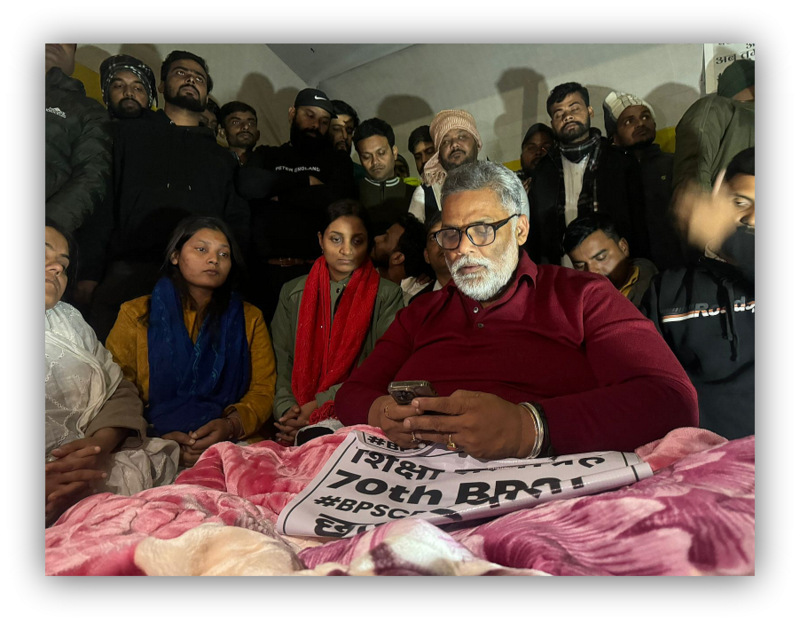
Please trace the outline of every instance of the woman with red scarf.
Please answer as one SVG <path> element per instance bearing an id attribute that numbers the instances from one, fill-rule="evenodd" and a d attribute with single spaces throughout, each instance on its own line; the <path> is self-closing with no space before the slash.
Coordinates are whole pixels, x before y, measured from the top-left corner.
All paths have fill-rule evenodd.
<path id="1" fill-rule="evenodd" d="M 282 289 L 271 327 L 278 374 L 273 411 L 276 431 L 275 440 L 285 444 L 299 444 L 320 432 L 327 432 L 336 427 L 333 400 L 340 385 L 372 351 L 376 342 L 392 322 L 397 311 L 403 307 L 402 291 L 396 284 L 380 277 L 369 259 L 369 251 L 373 241 L 369 234 L 365 209 L 356 201 L 345 199 L 331 204 L 326 211 L 326 229 L 318 234 L 322 254 L 313 265 L 309 274 L 286 283 Z M 296 436 L 301 428 L 322 422 L 333 423 L 330 427 L 321 427 L 313 434 Z"/>

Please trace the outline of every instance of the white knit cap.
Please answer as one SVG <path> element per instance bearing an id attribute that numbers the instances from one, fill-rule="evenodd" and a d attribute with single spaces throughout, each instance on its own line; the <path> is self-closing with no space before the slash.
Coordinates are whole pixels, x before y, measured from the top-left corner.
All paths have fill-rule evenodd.
<path id="1" fill-rule="evenodd" d="M 605 123 L 608 132 L 611 126 L 615 132 L 617 122 L 620 116 L 625 109 L 631 106 L 644 106 L 648 108 L 651 114 L 653 121 L 656 122 L 655 114 L 652 106 L 646 101 L 634 95 L 626 93 L 611 91 L 605 99 L 603 104 Z"/>

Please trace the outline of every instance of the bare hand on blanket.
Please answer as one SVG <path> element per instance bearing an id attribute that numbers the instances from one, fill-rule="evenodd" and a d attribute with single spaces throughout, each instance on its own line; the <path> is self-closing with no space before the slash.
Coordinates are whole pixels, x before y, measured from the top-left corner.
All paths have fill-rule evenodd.
<path id="1" fill-rule="evenodd" d="M 295 438 L 298 431 L 309 423 L 309 418 L 311 414 L 318 406 L 316 400 L 312 400 L 301 407 L 295 404 L 284 412 L 284 414 L 275 422 L 275 426 L 279 431 L 275 436 L 276 440 L 291 444 L 294 444 Z"/>
<path id="2" fill-rule="evenodd" d="M 411 433 L 403 424 L 405 419 L 416 414 L 416 409 L 410 405 L 399 405 L 391 396 L 387 395 L 378 398 L 373 402 L 369 410 L 368 421 L 370 425 L 380 427 L 391 441 L 403 448 L 417 448 L 422 440 L 418 437 L 413 437 Z"/>
<path id="3" fill-rule="evenodd" d="M 45 516 L 48 524 L 53 521 L 67 508 L 79 500 L 93 492 L 95 483 L 102 481 L 107 477 L 107 472 L 95 468 L 98 458 L 102 453 L 102 447 L 90 444 L 69 452 L 67 456 L 45 464 L 46 496 Z"/>
<path id="4" fill-rule="evenodd" d="M 416 414 L 405 418 L 403 426 L 409 433 L 413 431 L 417 440 L 445 444 L 452 442 L 459 450 L 480 459 L 526 458 L 533 447 L 535 439 L 535 428 L 530 414 L 525 407 L 509 402 L 489 393 L 462 390 L 458 390 L 447 397 L 434 397 L 414 398 L 410 404 Z M 426 413 L 441 413 L 447 415 L 426 415 Z"/>

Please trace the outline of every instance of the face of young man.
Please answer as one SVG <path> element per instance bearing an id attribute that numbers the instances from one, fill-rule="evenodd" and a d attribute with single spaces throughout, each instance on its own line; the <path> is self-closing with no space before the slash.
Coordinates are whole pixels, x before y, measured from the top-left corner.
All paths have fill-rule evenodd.
<path id="1" fill-rule="evenodd" d="M 439 151 L 439 159 L 443 168 L 447 171 L 452 170 L 465 163 L 477 161 L 478 148 L 476 139 L 468 132 L 462 129 L 454 128 L 446 133 L 442 139 Z"/>
<path id="2" fill-rule="evenodd" d="M 445 252 L 435 239 L 434 234 L 440 230 L 442 225 L 440 221 L 432 226 L 428 233 L 424 253 L 424 258 L 427 263 L 430 264 L 438 280 L 442 282 L 449 280 L 450 275 L 445 256 Z"/>
<path id="3" fill-rule="evenodd" d="M 383 234 L 376 236 L 374 240 L 375 243 L 372 250 L 371 258 L 376 267 L 388 267 L 391 256 L 398 248 L 399 240 L 405 230 L 400 224 L 395 223 Z"/>
<path id="4" fill-rule="evenodd" d="M 116 72 L 108 87 L 109 108 L 114 116 L 118 118 L 138 118 L 148 106 L 148 96 L 147 91 L 141 79 L 135 74 L 128 70 L 121 70 Z"/>
<path id="5" fill-rule="evenodd" d="M 727 199 L 734 208 L 737 222 L 737 226 L 744 226 L 755 230 L 755 176 L 740 174 L 735 176 L 723 185 L 723 192 L 727 192 Z"/>
<path id="6" fill-rule="evenodd" d="M 522 169 L 527 172 L 532 172 L 538 163 L 548 152 L 552 148 L 553 142 L 551 138 L 543 132 L 536 132 L 523 144 L 520 159 Z"/>
<path id="7" fill-rule="evenodd" d="M 257 126 L 257 118 L 252 112 L 246 111 L 239 111 L 228 114 L 225 119 L 222 130 L 222 134 L 231 148 L 252 149 L 256 144 L 260 136 Z"/>
<path id="8" fill-rule="evenodd" d="M 634 148 L 642 148 L 652 144 L 656 135 L 656 126 L 651 112 L 645 105 L 628 106 L 620 115 L 617 122 L 617 131 L 614 137 L 614 143 L 623 147 Z"/>
<path id="9" fill-rule="evenodd" d="M 427 162 L 436 152 L 435 146 L 433 142 L 420 141 L 414 146 L 413 153 L 418 174 L 422 175 L 424 167 Z"/>
<path id="10" fill-rule="evenodd" d="M 344 114 L 340 114 L 335 117 L 331 118 L 328 131 L 328 135 L 335 149 L 343 151 L 349 155 L 351 151 L 353 136 L 355 128 L 355 123 L 352 116 Z"/>
<path id="11" fill-rule="evenodd" d="M 382 182 L 395 177 L 395 162 L 398 152 L 397 146 L 390 147 L 386 137 L 378 135 L 374 135 L 361 140 L 357 145 L 357 150 L 362 166 L 364 166 L 370 179 L 376 182 Z"/>
<path id="12" fill-rule="evenodd" d="M 195 112 L 204 113 L 208 94 L 207 75 L 199 63 L 189 59 L 179 59 L 172 63 L 167 73 L 166 80 L 159 85 L 159 90 L 164 96 L 165 102 Z"/>
<path id="13" fill-rule="evenodd" d="M 587 106 L 579 92 L 569 93 L 561 102 L 554 103 L 549 110 L 551 118 L 551 126 L 558 140 L 565 144 L 581 143 L 588 138 L 591 125 L 591 120 L 594 114 L 591 106 Z"/>
<path id="14" fill-rule="evenodd" d="M 622 237 L 618 242 L 610 238 L 602 230 L 597 230 L 588 236 L 568 254 L 575 269 L 602 275 L 608 278 L 618 289 L 625 285 L 630 273 L 629 252 L 627 241 Z"/>
<path id="15" fill-rule="evenodd" d="M 300 107 L 290 109 L 289 115 L 293 130 L 301 134 L 314 138 L 319 138 L 327 134 L 331 121 L 331 116 L 327 111 L 319 107 L 313 106 L 298 106 Z"/>
<path id="16" fill-rule="evenodd" d="M 528 219 L 524 216 L 513 217 L 504 225 L 496 230 L 494 242 L 485 246 L 475 246 L 463 230 L 468 226 L 483 223 L 494 223 L 507 219 L 509 215 L 495 192 L 491 188 L 472 191 L 465 191 L 448 196 L 445 200 L 442 211 L 442 229 L 455 228 L 462 230 L 459 246 L 452 250 L 445 250 L 445 258 L 455 285 L 470 298 L 487 304 L 499 298 L 512 277 L 519 258 L 519 246 L 525 242 L 528 232 Z"/>

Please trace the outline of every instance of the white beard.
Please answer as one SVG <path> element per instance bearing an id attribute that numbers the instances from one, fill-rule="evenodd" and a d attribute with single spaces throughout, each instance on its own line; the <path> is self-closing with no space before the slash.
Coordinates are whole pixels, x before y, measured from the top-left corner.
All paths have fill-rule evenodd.
<path id="1" fill-rule="evenodd" d="M 449 260 L 447 262 L 455 285 L 462 293 L 476 301 L 487 301 L 495 297 L 508 283 L 512 277 L 518 263 L 519 252 L 516 243 L 513 239 L 499 260 L 495 263 L 481 255 L 467 255 L 459 257 L 451 264 Z M 468 265 L 479 265 L 485 267 L 486 271 L 470 274 L 459 274 L 458 269 Z"/>

